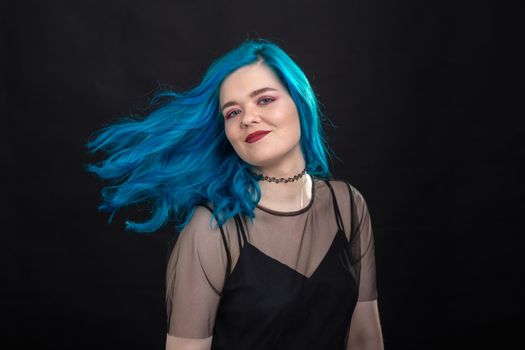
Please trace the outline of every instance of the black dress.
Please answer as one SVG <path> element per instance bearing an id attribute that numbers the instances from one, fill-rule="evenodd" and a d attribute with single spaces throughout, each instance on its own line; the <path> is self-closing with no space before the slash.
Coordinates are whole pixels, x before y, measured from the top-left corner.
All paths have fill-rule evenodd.
<path id="1" fill-rule="evenodd" d="M 220 228 L 210 228 L 211 207 L 199 207 L 191 221 L 182 232 L 173 250 L 167 272 L 168 335 L 186 338 L 206 338 L 212 335 L 212 350 L 259 349 L 316 349 L 345 350 L 353 311 L 357 302 L 376 299 L 374 250 L 370 218 L 364 198 L 353 186 L 341 181 L 313 179 L 312 198 L 308 206 L 296 212 L 279 212 L 260 206 L 256 209 L 253 223 L 237 215 Z"/>

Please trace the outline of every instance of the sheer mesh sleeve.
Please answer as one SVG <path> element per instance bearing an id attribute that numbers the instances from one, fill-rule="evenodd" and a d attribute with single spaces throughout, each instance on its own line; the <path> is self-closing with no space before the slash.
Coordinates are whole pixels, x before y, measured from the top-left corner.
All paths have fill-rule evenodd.
<path id="1" fill-rule="evenodd" d="M 168 334 L 177 337 L 200 339 L 206 338 L 212 335 L 217 310 L 224 282 L 228 257 L 226 251 L 221 229 L 210 226 L 211 211 L 202 206 L 197 206 L 191 220 L 179 235 L 169 258 L 166 274 L 166 299 L 168 322 Z"/>
<path id="2" fill-rule="evenodd" d="M 354 262 L 355 261 L 359 284 L 359 294 L 358 301 L 369 301 L 377 299 L 376 279 L 375 256 L 373 233 L 370 215 L 366 202 L 363 196 L 355 187 L 348 185 L 351 190 L 351 210 L 352 230 L 350 238 L 350 243 Z"/>

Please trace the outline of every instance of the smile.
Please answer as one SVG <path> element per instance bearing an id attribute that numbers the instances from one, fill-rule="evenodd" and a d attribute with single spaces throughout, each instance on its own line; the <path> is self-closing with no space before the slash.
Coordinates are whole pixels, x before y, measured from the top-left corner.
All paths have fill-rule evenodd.
<path id="1" fill-rule="evenodd" d="M 248 143 L 252 143 L 256 142 L 264 137 L 269 133 L 272 131 L 258 131 L 248 135 L 245 140 Z"/>

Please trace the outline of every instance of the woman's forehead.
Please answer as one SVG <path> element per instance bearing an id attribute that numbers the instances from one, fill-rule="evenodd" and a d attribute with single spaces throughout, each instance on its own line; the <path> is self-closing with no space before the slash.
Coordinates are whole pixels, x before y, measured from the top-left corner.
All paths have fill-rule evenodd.
<path id="1" fill-rule="evenodd" d="M 276 89 L 282 89 L 282 85 L 277 76 L 269 66 L 259 63 L 255 63 L 238 69 L 225 78 L 220 88 L 220 92 L 221 102 L 224 102 L 223 99 L 240 98 L 247 96 L 252 91 L 266 87 L 272 87 Z"/>

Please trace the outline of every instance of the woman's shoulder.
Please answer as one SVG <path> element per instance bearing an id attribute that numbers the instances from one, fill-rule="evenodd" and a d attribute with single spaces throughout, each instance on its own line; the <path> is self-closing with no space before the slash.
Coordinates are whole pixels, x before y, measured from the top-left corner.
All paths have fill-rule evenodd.
<path id="1" fill-rule="evenodd" d="M 348 192 L 348 191 L 350 184 L 346 181 L 341 179 L 335 178 L 327 178 L 329 179 L 315 177 L 314 180 L 315 181 L 318 188 L 321 187 L 326 187 L 328 182 L 329 185 L 334 191 L 337 194 L 344 192 Z"/>
<path id="2" fill-rule="evenodd" d="M 356 203 L 364 203 L 364 197 L 360 190 L 349 181 L 345 179 L 335 178 L 331 178 L 323 181 L 328 181 L 333 189 L 338 200 L 340 198 L 343 200 L 348 200 L 348 201 L 352 200 Z"/>
<path id="3" fill-rule="evenodd" d="M 206 203 L 196 205 L 194 209 L 191 217 L 181 232 L 181 236 L 186 235 L 192 235 L 197 237 L 200 239 L 206 239 L 206 237 L 212 237 L 221 230 L 217 227 L 215 219 L 212 214 L 213 210 L 211 206 L 207 203 Z"/>
<path id="4" fill-rule="evenodd" d="M 204 236 L 210 236 L 216 238 L 224 235 L 228 236 L 232 230 L 232 227 L 235 227 L 234 217 L 229 217 L 226 221 L 219 225 L 215 212 L 214 213 L 215 208 L 212 202 L 208 201 L 206 202 L 202 202 L 195 206 L 192 216 L 183 231 L 190 231 L 197 235 Z"/>

